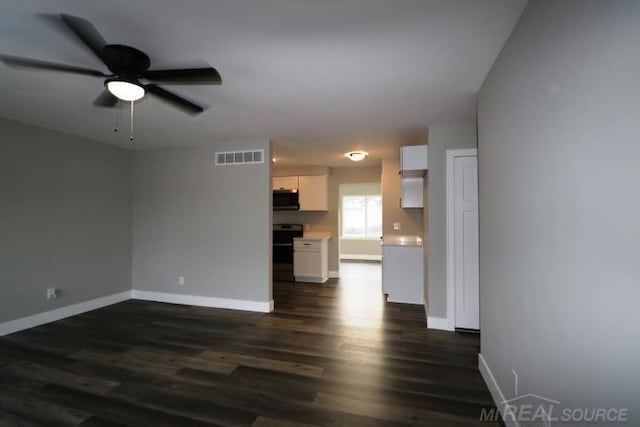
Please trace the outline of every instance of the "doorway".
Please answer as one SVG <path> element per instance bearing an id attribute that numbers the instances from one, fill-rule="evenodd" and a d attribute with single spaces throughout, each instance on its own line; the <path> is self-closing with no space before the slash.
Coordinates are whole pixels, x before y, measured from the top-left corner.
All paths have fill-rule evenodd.
<path id="1" fill-rule="evenodd" d="M 338 227 L 339 239 L 338 244 L 340 272 L 340 279 L 339 284 L 342 288 L 344 293 L 351 297 L 343 299 L 354 308 L 366 301 L 370 304 L 376 304 L 369 298 L 373 298 L 377 302 L 382 295 L 381 280 L 381 266 L 382 252 L 380 244 L 380 239 L 382 235 L 382 205 L 381 182 L 366 182 L 364 183 L 345 183 L 339 185 L 339 214 Z"/>
<path id="2" fill-rule="evenodd" d="M 339 255 L 340 261 L 368 261 L 381 262 L 381 254 L 380 239 L 382 235 L 382 206 L 381 185 L 380 181 L 371 183 L 358 183 L 340 184 L 339 189 L 339 222 L 338 226 L 339 238 Z"/>
<path id="3" fill-rule="evenodd" d="M 467 149 L 465 150 L 447 150 L 446 157 L 447 229 L 447 316 L 450 329 L 465 329 L 480 330 L 479 313 L 479 290 L 478 181 L 477 149 Z"/>

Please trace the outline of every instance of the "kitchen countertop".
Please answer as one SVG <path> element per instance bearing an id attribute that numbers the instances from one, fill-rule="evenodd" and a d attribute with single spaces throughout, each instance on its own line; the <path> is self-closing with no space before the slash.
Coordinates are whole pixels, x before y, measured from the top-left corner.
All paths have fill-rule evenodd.
<path id="1" fill-rule="evenodd" d="M 410 235 L 389 235 L 384 237 L 381 243 L 384 246 L 405 246 L 422 247 L 423 245 L 422 239 L 420 236 Z"/>
<path id="2" fill-rule="evenodd" d="M 309 240 L 327 240 L 331 238 L 331 233 L 327 232 L 315 231 L 305 231 L 302 238 L 294 238 L 294 240 L 296 239 Z"/>

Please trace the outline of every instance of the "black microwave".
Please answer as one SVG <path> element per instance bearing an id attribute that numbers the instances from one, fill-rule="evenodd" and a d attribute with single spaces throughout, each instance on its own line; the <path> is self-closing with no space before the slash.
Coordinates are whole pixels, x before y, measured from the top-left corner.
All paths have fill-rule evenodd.
<path id="1" fill-rule="evenodd" d="M 295 189 L 281 189 L 277 190 L 273 190 L 273 210 L 299 210 L 300 207 L 299 202 L 299 192 Z"/>

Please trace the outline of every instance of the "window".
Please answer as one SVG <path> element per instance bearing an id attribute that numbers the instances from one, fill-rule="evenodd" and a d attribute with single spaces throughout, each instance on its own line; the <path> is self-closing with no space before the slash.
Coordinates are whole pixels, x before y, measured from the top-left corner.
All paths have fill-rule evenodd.
<path id="1" fill-rule="evenodd" d="M 379 238 L 382 234 L 382 199 L 380 195 L 369 195 L 367 196 L 344 196 L 342 199 L 342 237 L 349 238 Z"/>

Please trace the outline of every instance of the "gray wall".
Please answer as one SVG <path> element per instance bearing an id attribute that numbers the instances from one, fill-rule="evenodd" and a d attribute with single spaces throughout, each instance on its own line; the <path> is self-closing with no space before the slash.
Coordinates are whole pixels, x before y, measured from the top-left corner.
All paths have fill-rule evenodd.
<path id="1" fill-rule="evenodd" d="M 453 125 L 433 125 L 429 127 L 429 158 L 427 178 L 428 183 L 425 187 L 428 194 L 428 212 L 424 216 L 428 218 L 427 259 L 427 274 L 425 274 L 425 295 L 427 295 L 428 309 L 429 316 L 445 318 L 447 314 L 447 276 L 446 253 L 446 150 L 477 148 L 476 123 L 465 123 Z"/>
<path id="2" fill-rule="evenodd" d="M 531 1 L 479 92 L 478 109 L 479 148 L 481 351 L 506 397 L 514 395 L 512 369 L 519 374 L 519 393 L 535 393 L 561 402 L 565 407 L 625 407 L 631 409 L 630 425 L 640 425 L 640 310 L 640 267 L 639 256 L 640 228 L 640 53 L 640 1 L 545 0 Z"/>
<path id="3" fill-rule="evenodd" d="M 265 149 L 265 159 L 271 159 L 269 140 L 257 140 L 202 147 L 137 151 L 134 157 L 133 257 L 134 261 L 133 287 L 138 290 L 265 302 L 271 301 L 271 162 L 251 165 L 214 166 L 214 152 L 249 149 Z M 178 276 L 185 276 L 185 286 L 178 286 Z"/>
<path id="4" fill-rule="evenodd" d="M 7 321 L 131 289 L 131 199 L 132 153 L 127 150 L 60 133 L 0 119 L 0 287 L 2 294 L 0 301 L 0 322 Z M 58 299 L 46 300 L 47 287 L 56 287 L 61 291 Z"/>
<path id="5" fill-rule="evenodd" d="M 329 173 L 329 210 L 325 212 L 273 211 L 273 223 L 300 223 L 310 225 L 310 231 L 322 231 L 331 233 L 332 238 L 329 242 L 329 271 L 339 271 L 339 194 L 340 185 L 345 184 L 380 182 L 381 176 L 381 167 L 358 167 L 336 168 L 331 169 L 314 166 L 302 167 L 274 168 L 274 176 L 299 175 L 309 175 L 325 173 Z"/>

